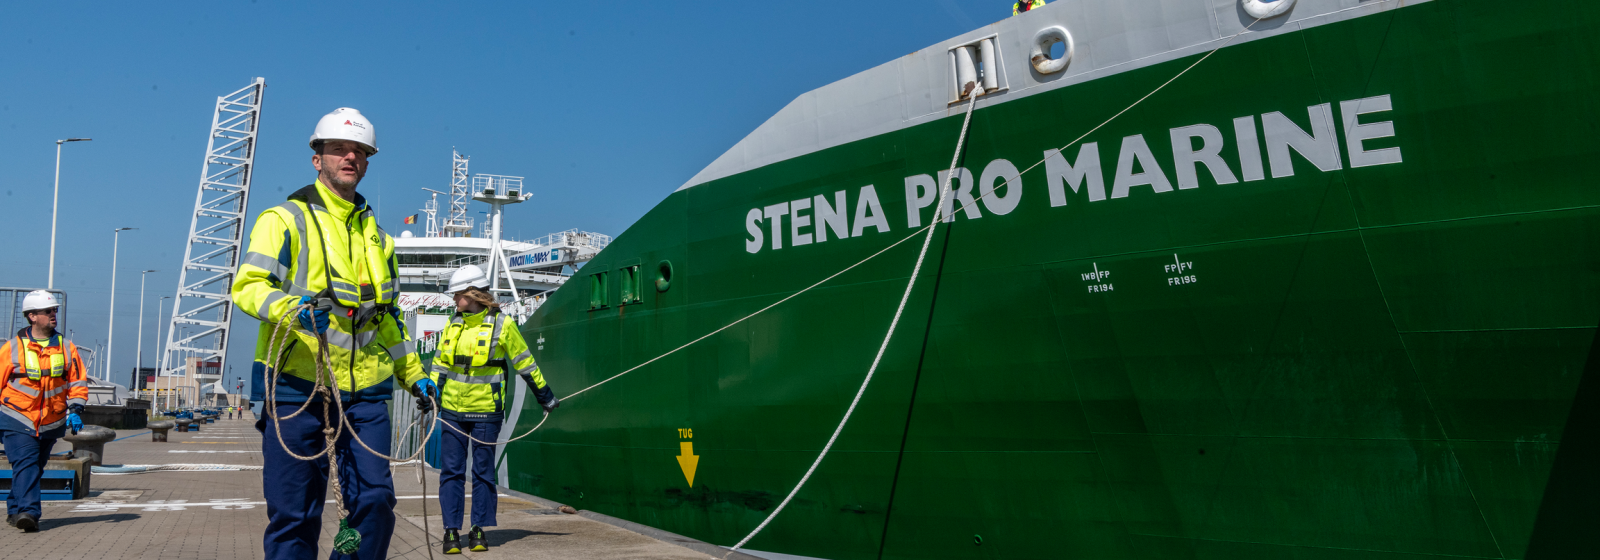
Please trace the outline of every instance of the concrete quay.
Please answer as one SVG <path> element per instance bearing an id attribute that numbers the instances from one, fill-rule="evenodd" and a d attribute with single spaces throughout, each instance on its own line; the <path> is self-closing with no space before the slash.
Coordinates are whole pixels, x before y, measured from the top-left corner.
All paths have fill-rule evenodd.
<path id="1" fill-rule="evenodd" d="M 118 430 L 115 440 L 105 445 L 105 465 L 227 465 L 251 470 L 158 471 L 135 474 L 94 473 L 87 498 L 70 501 L 45 501 L 39 532 L 27 533 L 0 525 L 0 548 L 6 556 L 34 560 L 125 558 L 159 558 L 163 560 L 263 559 L 262 536 L 267 520 L 262 484 L 261 439 L 251 418 L 229 420 L 223 418 L 195 433 L 168 432 L 169 442 L 152 442 L 149 430 Z M 725 549 L 586 512 L 575 515 L 558 513 L 553 503 L 502 489 L 497 515 L 500 526 L 485 529 L 492 548 L 485 553 L 463 552 L 463 558 L 574 559 L 700 559 L 724 557 Z M 443 558 L 438 541 L 443 532 L 437 498 L 437 470 L 424 470 L 428 493 L 424 498 L 415 465 L 393 467 L 398 498 L 396 530 L 387 558 L 420 559 Z M 332 504 L 325 511 L 320 557 L 327 558 L 338 524 Z M 53 450 L 57 455 L 70 450 L 70 445 L 60 441 Z M 433 536 L 425 535 L 424 504 Z M 736 552 L 729 558 L 753 558 Z"/>

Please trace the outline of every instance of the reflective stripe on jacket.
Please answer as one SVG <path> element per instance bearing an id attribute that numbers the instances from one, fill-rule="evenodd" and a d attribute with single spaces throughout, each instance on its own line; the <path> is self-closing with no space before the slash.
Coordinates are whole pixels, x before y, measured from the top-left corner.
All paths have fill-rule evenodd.
<path id="1" fill-rule="evenodd" d="M 523 379 L 540 403 L 548 402 L 553 396 L 515 323 L 506 324 L 505 316 L 497 311 L 486 310 L 472 314 L 456 314 L 440 335 L 438 350 L 428 374 L 441 390 L 440 404 L 444 411 L 472 415 L 455 420 L 498 421 L 509 401 L 510 374 L 514 373 Z"/>
<path id="2" fill-rule="evenodd" d="M 328 298 L 334 304 L 326 334 L 330 363 L 344 400 L 390 400 L 393 390 L 393 377 L 398 373 L 407 387 L 423 377 L 420 360 L 393 303 L 399 289 L 393 239 L 379 227 L 373 213 L 359 193 L 353 203 L 341 199 L 319 181 L 290 195 L 287 202 L 262 212 L 254 224 L 232 288 L 233 302 L 244 312 L 261 320 L 253 368 L 252 400 L 264 400 L 269 370 L 276 368 L 282 371 L 274 399 L 281 402 L 303 402 L 315 387 L 317 336 L 302 329 L 291 312 L 284 328 L 293 332 L 275 355 L 268 356 L 275 324 L 300 303 L 301 296 Z"/>
<path id="3" fill-rule="evenodd" d="M 53 333 L 47 343 L 42 345 L 32 340 L 28 332 L 31 328 L 25 327 L 0 346 L 0 374 L 5 376 L 4 386 L 0 386 L 0 413 L 19 424 L 33 428 L 35 435 L 64 425 L 69 404 L 87 405 L 88 385 L 83 365 L 75 344 L 62 340 L 60 333 Z"/>

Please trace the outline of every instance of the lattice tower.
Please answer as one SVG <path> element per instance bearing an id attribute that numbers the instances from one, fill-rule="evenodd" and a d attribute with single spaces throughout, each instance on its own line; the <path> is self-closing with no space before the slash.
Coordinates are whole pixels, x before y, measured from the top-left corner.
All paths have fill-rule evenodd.
<path id="1" fill-rule="evenodd" d="M 159 364 L 160 375 L 173 376 L 204 375 L 200 382 L 213 382 L 220 379 L 228 352 L 227 346 L 232 310 L 230 291 L 242 251 L 244 228 L 262 100 L 265 84 L 264 78 L 257 78 L 251 85 L 217 99 L 207 151 L 203 161 L 197 196 L 164 353 Z M 189 371 L 191 364 L 216 364 L 216 370 Z"/>
<path id="2" fill-rule="evenodd" d="M 469 178 L 468 165 L 470 157 L 461 155 L 453 149 L 450 212 L 442 228 L 448 236 L 460 236 L 471 232 L 473 225 L 473 220 L 467 216 L 468 204 L 471 199 L 469 191 Z"/>

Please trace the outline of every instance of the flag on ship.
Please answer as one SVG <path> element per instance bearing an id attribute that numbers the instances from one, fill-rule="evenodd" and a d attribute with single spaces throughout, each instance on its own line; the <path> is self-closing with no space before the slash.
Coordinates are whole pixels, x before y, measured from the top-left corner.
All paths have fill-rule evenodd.
<path id="1" fill-rule="evenodd" d="M 403 223 L 408 225 L 416 223 L 418 218 L 419 214 L 414 214 L 405 218 L 404 219 Z"/>

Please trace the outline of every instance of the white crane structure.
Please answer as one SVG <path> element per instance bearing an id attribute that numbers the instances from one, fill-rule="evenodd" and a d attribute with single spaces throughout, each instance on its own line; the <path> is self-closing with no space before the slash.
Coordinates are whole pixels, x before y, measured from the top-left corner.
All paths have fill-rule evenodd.
<path id="1" fill-rule="evenodd" d="M 159 376 L 194 376 L 199 383 L 219 381 L 226 361 L 232 309 L 230 291 L 242 251 L 245 222 L 265 80 L 257 77 L 250 85 L 217 99 L 208 146 L 203 162 L 195 205 L 165 347 L 159 362 Z"/>

